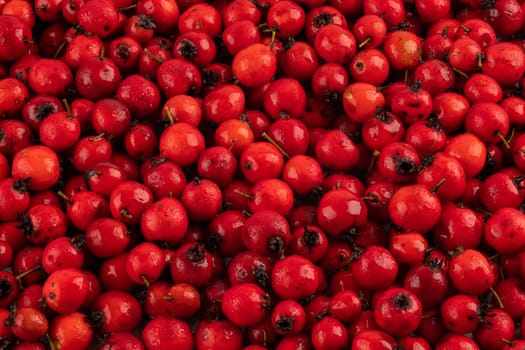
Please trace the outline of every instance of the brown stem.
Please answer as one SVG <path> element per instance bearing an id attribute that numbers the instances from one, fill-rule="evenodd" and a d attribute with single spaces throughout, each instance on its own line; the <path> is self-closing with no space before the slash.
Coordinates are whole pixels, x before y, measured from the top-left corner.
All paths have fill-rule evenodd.
<path id="1" fill-rule="evenodd" d="M 500 131 L 498 130 L 495 134 L 501 141 L 507 149 L 510 149 L 511 147 L 507 140 L 506 139 Z"/>
<path id="2" fill-rule="evenodd" d="M 358 48 L 360 49 L 362 48 L 372 40 L 373 39 L 369 36 L 367 37 L 363 40 L 363 41 L 358 44 Z"/>
<path id="3" fill-rule="evenodd" d="M 150 57 L 156 62 L 160 64 L 164 63 L 164 61 L 152 53 L 149 49 L 146 48 L 142 51 L 145 53 Z"/>
<path id="4" fill-rule="evenodd" d="M 492 293 L 496 300 L 498 304 L 499 308 L 504 309 L 504 305 L 500 297 L 496 291 L 491 287 L 489 287 L 490 292 Z"/>
<path id="5" fill-rule="evenodd" d="M 278 149 L 281 154 L 286 158 L 289 159 L 290 157 L 284 149 L 274 140 L 265 132 L 264 131 L 261 135 L 262 139 L 263 138 Z"/>

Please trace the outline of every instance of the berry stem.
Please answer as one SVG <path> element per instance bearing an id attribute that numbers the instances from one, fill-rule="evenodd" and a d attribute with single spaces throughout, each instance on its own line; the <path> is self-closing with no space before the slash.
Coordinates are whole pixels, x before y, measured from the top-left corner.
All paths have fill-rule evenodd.
<path id="1" fill-rule="evenodd" d="M 363 40 L 363 41 L 358 44 L 358 48 L 360 49 L 364 47 L 364 46 L 370 42 L 371 42 L 372 38 L 369 36 L 367 37 Z"/>
<path id="2" fill-rule="evenodd" d="M 150 287 L 150 283 L 147 278 L 147 277 L 143 275 L 142 274 L 141 279 L 144 284 L 146 288 L 149 288 Z"/>
<path id="3" fill-rule="evenodd" d="M 164 61 L 152 53 L 149 49 L 145 48 L 144 48 L 143 52 L 145 53 L 150 57 L 156 62 L 160 64 L 164 63 Z"/>
<path id="4" fill-rule="evenodd" d="M 42 266 L 39 264 L 15 276 L 15 279 L 20 283 L 21 283 L 21 279 L 30 274 L 34 272 L 38 271 L 42 269 Z"/>
<path id="5" fill-rule="evenodd" d="M 469 75 L 467 74 L 463 71 L 455 67 L 452 67 L 452 70 L 458 74 L 466 79 L 469 79 Z"/>
<path id="6" fill-rule="evenodd" d="M 277 148 L 282 155 L 286 158 L 289 159 L 290 157 L 284 149 L 274 140 L 265 132 L 264 131 L 261 135 L 264 139 Z"/>
<path id="7" fill-rule="evenodd" d="M 57 195 L 61 198 L 65 200 L 67 203 L 71 203 L 71 199 L 63 192 L 59 190 L 58 192 L 57 190 Z"/>
<path id="8" fill-rule="evenodd" d="M 378 150 L 374 150 L 372 154 L 370 163 L 368 167 L 365 175 L 365 179 L 369 177 L 371 173 L 380 154 L 380 151 Z"/>
<path id="9" fill-rule="evenodd" d="M 504 305 L 500 297 L 496 291 L 491 287 L 489 287 L 489 289 L 492 294 L 495 298 L 497 302 L 499 308 L 504 309 Z"/>
<path id="10" fill-rule="evenodd" d="M 50 350 L 57 350 L 59 349 L 57 344 L 56 340 L 52 339 L 48 332 L 47 334 L 46 332 L 46 339 L 49 345 Z"/>
<path id="11" fill-rule="evenodd" d="M 136 2 L 135 4 L 132 4 L 132 5 L 120 8 L 117 9 L 118 12 L 122 12 L 135 9 L 137 6 Z"/>
<path id="12" fill-rule="evenodd" d="M 174 124 L 175 122 L 174 116 L 173 115 L 170 111 L 168 107 L 166 106 L 164 109 L 165 113 L 170 125 Z"/>
<path id="13" fill-rule="evenodd" d="M 511 147 L 509 143 L 500 131 L 498 129 L 495 134 L 501 141 L 504 144 L 505 148 L 510 149 Z"/>
<path id="14" fill-rule="evenodd" d="M 69 117 L 71 117 L 72 116 L 70 106 L 68 101 L 65 97 L 62 101 L 63 104 L 65 109 L 68 116 Z"/>
<path id="15" fill-rule="evenodd" d="M 67 44 L 66 40 L 64 40 L 59 46 L 56 51 L 54 55 L 53 56 L 54 59 L 58 59 L 58 58 L 63 50 Z"/>
<path id="16" fill-rule="evenodd" d="M 435 194 L 439 189 L 446 181 L 446 179 L 444 178 L 439 181 L 439 182 L 435 184 L 431 190 L 431 193 Z"/>
<path id="17" fill-rule="evenodd" d="M 253 195 L 250 194 L 242 191 L 238 189 L 234 189 L 233 191 L 234 193 L 246 198 L 250 200 L 252 200 L 254 199 Z"/>

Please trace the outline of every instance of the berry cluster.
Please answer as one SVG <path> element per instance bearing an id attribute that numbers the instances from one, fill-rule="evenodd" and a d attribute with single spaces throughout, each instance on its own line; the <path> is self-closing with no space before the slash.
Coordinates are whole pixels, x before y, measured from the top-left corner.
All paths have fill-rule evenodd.
<path id="1" fill-rule="evenodd" d="M 505 350 L 525 349 L 525 2 L 518 0 L 95 0 L 0 0 L 0 348 L 20 350 L 118 350 L 275 350 Z"/>

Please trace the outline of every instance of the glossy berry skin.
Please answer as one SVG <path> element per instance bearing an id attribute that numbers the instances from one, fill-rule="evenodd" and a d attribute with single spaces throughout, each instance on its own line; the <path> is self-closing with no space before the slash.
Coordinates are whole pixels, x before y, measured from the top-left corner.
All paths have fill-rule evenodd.
<path id="1" fill-rule="evenodd" d="M 390 107 L 393 113 L 399 115 L 406 124 L 412 124 L 418 121 L 426 120 L 429 116 L 432 110 L 432 97 L 430 93 L 422 88 L 422 84 L 419 80 L 415 80 L 411 85 L 394 93 L 390 102 Z"/>
<path id="2" fill-rule="evenodd" d="M 389 203 L 389 211 L 392 222 L 406 230 L 424 233 L 430 231 L 437 223 L 441 214 L 441 205 L 439 199 L 427 187 L 420 185 L 406 185 L 395 192 Z"/>
<path id="3" fill-rule="evenodd" d="M 142 319 L 142 309 L 136 298 L 135 298 L 130 294 L 125 292 L 113 290 L 114 291 L 106 291 L 101 294 L 95 299 L 91 308 L 93 312 L 98 313 L 102 320 L 101 329 L 107 332 L 111 332 L 130 331 L 134 329 Z"/>
<path id="4" fill-rule="evenodd" d="M 343 132 L 339 130 L 331 130 L 323 134 L 317 142 L 315 146 L 315 153 L 316 157 L 322 166 L 323 166 L 334 171 L 347 171 L 352 169 L 357 163 L 359 159 L 359 150 L 353 141 Z"/>
<path id="5" fill-rule="evenodd" d="M 196 162 L 200 154 L 205 149 L 204 137 L 198 129 L 189 124 L 181 122 L 170 125 L 161 135 L 159 141 L 159 147 L 161 155 L 174 162 L 180 166 L 188 166 Z"/>
<path id="6" fill-rule="evenodd" d="M 369 49 L 362 50 L 358 52 L 351 61 L 349 70 L 351 75 L 354 80 L 381 86 L 387 79 L 390 72 L 390 65 L 385 55 L 380 51 L 374 48 L 367 48 Z"/>
<path id="7" fill-rule="evenodd" d="M 159 87 L 157 85 L 138 74 L 132 74 L 122 80 L 117 89 L 117 99 L 128 107 L 130 113 L 138 119 L 144 119 L 154 113 L 160 106 L 161 95 Z"/>
<path id="8" fill-rule="evenodd" d="M 107 200 L 101 196 L 91 191 L 81 191 L 72 195 L 67 204 L 66 213 L 71 223 L 78 229 L 85 230 L 91 223 L 94 220 L 101 217 L 105 217 L 109 216 L 109 206 Z"/>
<path id="9" fill-rule="evenodd" d="M 57 152 L 61 152 L 72 148 L 79 139 L 81 132 L 81 125 L 79 120 L 70 115 L 65 112 L 58 112 L 50 115 L 40 124 L 39 135 L 42 143 Z"/>
<path id="10" fill-rule="evenodd" d="M 5 308 L 9 306 L 17 297 L 20 290 L 19 285 L 18 285 L 14 275 L 10 272 L 6 271 L 2 271 L 0 274 L 0 284 L 1 288 L 0 299 L 0 306 Z"/>
<path id="11" fill-rule="evenodd" d="M 156 151 L 158 140 L 152 126 L 148 124 L 139 124 L 137 123 L 127 130 L 124 136 L 124 143 L 127 154 L 128 154 L 135 159 L 142 160 L 152 157 Z"/>
<path id="12" fill-rule="evenodd" d="M 277 57 L 271 48 L 261 43 L 255 43 L 238 51 L 235 55 L 232 62 L 232 71 L 242 85 L 250 88 L 257 87 L 269 82 L 275 73 L 277 68 Z"/>
<path id="13" fill-rule="evenodd" d="M 515 331 L 515 325 L 511 317 L 505 310 L 498 308 L 494 308 L 491 313 L 485 316 L 483 320 L 487 323 L 482 323 L 474 333 L 474 339 L 483 349 L 494 349 L 501 348 L 501 339 L 512 338 Z"/>
<path id="14" fill-rule="evenodd" d="M 355 82 L 348 86 L 343 93 L 342 99 L 344 111 L 352 121 L 361 123 L 376 115 L 377 107 L 383 107 L 385 104 L 385 97 L 383 93 L 377 89 L 376 85 L 362 82 Z"/>
<path id="15" fill-rule="evenodd" d="M 183 190 L 181 197 L 181 202 L 187 212 L 189 219 L 197 222 L 210 221 L 219 211 L 222 204 L 222 193 L 218 185 L 211 181 L 206 179 L 197 179 L 187 184 Z"/>
<path id="16" fill-rule="evenodd" d="M 242 233 L 241 237 L 244 244 L 249 250 L 254 251 L 264 256 L 269 257 L 281 256 L 289 243 L 291 237 L 291 233 L 289 225 L 285 217 L 281 214 L 273 210 L 264 209 L 255 213 L 248 218 L 245 223 L 245 229 Z"/>
<path id="17" fill-rule="evenodd" d="M 525 71 L 525 56 L 516 44 L 508 42 L 504 43 L 495 43 L 486 47 L 485 52 L 486 58 L 483 63 L 482 68 L 483 73 L 493 77 L 499 83 L 504 86 L 510 85 L 518 81 L 522 76 Z"/>
<path id="18" fill-rule="evenodd" d="M 440 307 L 441 317 L 446 328 L 455 333 L 470 333 L 477 329 L 480 322 L 480 317 L 479 313 L 480 307 L 479 301 L 475 297 L 461 294 L 456 294 L 444 300 Z"/>
<path id="19" fill-rule="evenodd" d="M 486 162 L 487 149 L 484 143 L 475 135 L 468 133 L 463 133 L 451 138 L 444 150 L 444 153 L 451 155 L 457 158 L 463 166 L 465 173 L 468 177 L 476 175 L 482 170 Z"/>
<path id="20" fill-rule="evenodd" d="M 295 335 L 301 332 L 306 322 L 306 314 L 304 308 L 297 302 L 293 300 L 284 300 L 276 304 L 273 309 L 271 315 L 271 321 L 276 333 L 284 335 Z"/>
<path id="21" fill-rule="evenodd" d="M 2 37 L 6 38 L 6 43 L 2 45 L 2 55 L 0 55 L 0 61 L 4 62 L 7 61 L 15 61 L 24 55 L 27 52 L 26 41 L 32 39 L 31 30 L 27 24 L 22 21 L 19 17 L 12 15 L 2 15 L 0 18 L 0 26 L 2 33 Z"/>
<path id="22" fill-rule="evenodd" d="M 194 345 L 194 340 L 189 326 L 186 322 L 170 316 L 159 315 L 146 323 L 141 333 L 141 337 L 145 346 L 145 349 L 151 350 L 159 348 L 175 348 L 183 350 L 192 350 Z"/>
<path id="23" fill-rule="evenodd" d="M 87 315 L 78 311 L 65 315 L 61 315 L 53 319 L 49 328 L 49 334 L 50 338 L 56 346 L 58 346 L 63 349 L 88 348 L 94 339 L 94 330 L 92 326 L 88 321 Z"/>
<path id="24" fill-rule="evenodd" d="M 311 338 L 312 344 L 315 349 L 323 350 L 334 349 L 343 349 L 347 348 L 348 342 L 348 334 L 343 324 L 335 318 L 329 316 L 325 316 L 312 327 Z"/>
<path id="25" fill-rule="evenodd" d="M 181 167 L 175 163 L 171 161 L 160 159 L 158 160 L 152 159 L 150 163 L 151 167 L 142 174 L 142 181 L 152 192 L 155 199 L 160 199 L 166 197 L 171 197 L 179 199 L 187 182 L 186 178 Z"/>
<path id="26" fill-rule="evenodd" d="M 150 190 L 142 184 L 135 181 L 124 181 L 114 188 L 109 197 L 109 204 L 110 212 L 113 218 L 118 219 L 129 224 L 135 224 L 139 223 L 143 211 L 151 205 L 153 201 L 153 196 Z"/>
<path id="27" fill-rule="evenodd" d="M 171 244 L 175 244 L 181 241 L 189 226 L 188 217 L 187 213 L 181 202 L 174 198 L 166 197 L 154 202 L 149 208 L 144 211 L 141 217 L 140 223 L 142 235 L 149 241 L 163 241 Z"/>
<path id="28" fill-rule="evenodd" d="M 254 141 L 254 134 L 249 124 L 240 119 L 229 119 L 217 126 L 214 137 L 214 141 L 218 146 L 222 146 L 229 149 L 235 156 L 239 156 L 246 147 Z"/>
<path id="29" fill-rule="evenodd" d="M 334 237 L 339 237 L 344 231 L 354 227 L 361 227 L 366 224 L 368 216 L 367 208 L 363 200 L 349 191 L 344 189 L 335 189 L 326 193 L 320 200 L 317 211 L 317 221 L 319 225 L 325 232 Z"/>
<path id="30" fill-rule="evenodd" d="M 415 148 L 404 142 L 394 142 L 385 146 L 380 152 L 376 162 L 377 172 L 384 178 L 388 178 L 392 182 L 399 184 L 409 182 L 414 176 L 421 162 L 420 156 Z"/>
<path id="31" fill-rule="evenodd" d="M 188 283 L 197 287 L 202 286 L 207 284 L 212 276 L 213 272 L 212 258 L 209 252 L 207 252 L 201 244 L 188 243 L 181 246 L 172 254 L 170 264 L 170 271 L 172 279 L 175 283 Z"/>
<path id="32" fill-rule="evenodd" d="M 144 242 L 137 245 L 132 249 L 130 251 L 127 257 L 127 272 L 134 283 L 147 285 L 157 280 L 164 270 L 166 260 L 163 251 L 158 246 L 153 243 L 148 242 Z"/>
<path id="33" fill-rule="evenodd" d="M 428 248 L 428 242 L 424 236 L 417 232 L 398 232 L 400 233 L 391 232 L 388 247 L 391 252 L 394 256 L 399 264 L 406 264 L 411 266 L 421 262 L 424 260 L 426 252 Z"/>
<path id="34" fill-rule="evenodd" d="M 440 153 L 435 154 L 424 159 L 424 166 L 422 170 L 420 170 L 417 176 L 417 182 L 430 188 L 432 188 L 437 185 L 440 181 L 444 181 L 435 192 L 437 197 L 444 202 L 457 200 L 456 199 L 464 192 L 466 184 L 466 178 L 464 170 L 460 163 L 456 158 Z"/>
<path id="35" fill-rule="evenodd" d="M 263 321 L 266 315 L 266 309 L 270 301 L 270 296 L 257 285 L 250 283 L 242 283 L 231 287 L 226 290 L 222 298 L 221 308 L 226 317 L 234 324 L 239 327 L 246 327 L 253 326 Z"/>
<path id="36" fill-rule="evenodd" d="M 422 51 L 421 40 L 417 35 L 411 32 L 399 31 L 395 31 L 388 33 L 383 44 L 384 52 L 392 66 L 394 68 L 401 71 L 405 69 L 414 69 L 419 63 L 419 56 Z"/>
<path id="37" fill-rule="evenodd" d="M 271 273 L 271 284 L 274 291 L 279 298 L 284 299 L 291 299 L 298 300 L 309 296 L 313 294 L 317 291 L 320 282 L 319 277 L 319 271 L 314 264 L 305 258 L 297 255 L 290 255 L 285 258 L 275 263 Z"/>
<path id="38" fill-rule="evenodd" d="M 138 337 L 131 333 L 127 332 L 119 332 L 110 335 L 103 343 L 100 348 L 102 350 L 110 350 L 116 347 L 123 347 L 127 349 L 139 350 L 143 350 L 144 346 L 142 342 Z"/>
<path id="39" fill-rule="evenodd" d="M 392 350 L 396 348 L 396 343 L 394 339 L 387 333 L 380 330 L 372 329 L 364 329 L 355 335 L 352 341 L 352 348 L 367 350 Z"/>
<path id="40" fill-rule="evenodd" d="M 97 134 L 104 133 L 110 137 L 121 137 L 127 130 L 131 123 L 131 116 L 130 111 L 124 103 L 112 98 L 100 98 L 94 105 L 91 115 L 92 127 Z"/>
<path id="41" fill-rule="evenodd" d="M 18 218 L 25 233 L 28 240 L 34 244 L 40 245 L 44 245 L 54 239 L 66 235 L 67 227 L 66 217 L 63 211 L 59 208 L 51 204 L 37 204 L 29 209 L 26 213 Z"/>
<path id="42" fill-rule="evenodd" d="M 452 334 L 448 334 L 443 337 L 435 347 L 436 350 L 452 350 L 457 349 L 474 350 L 478 350 L 480 349 L 476 342 L 472 339 L 464 335 Z"/>
<path id="43" fill-rule="evenodd" d="M 0 132 L 2 135 L 0 138 L 0 152 L 5 156 L 11 157 L 20 150 L 31 145 L 33 138 L 32 132 L 27 122 L 22 122 L 21 120 L 13 119 L 4 119 L 0 121 Z"/>
<path id="44" fill-rule="evenodd" d="M 304 122 L 298 119 L 279 119 L 271 124 L 267 129 L 266 133 L 262 133 L 261 137 L 272 143 L 272 140 L 284 150 L 286 154 L 291 157 L 295 155 L 303 155 L 307 152 L 310 139 L 310 134 L 308 129 Z"/>
<path id="45" fill-rule="evenodd" d="M 295 155 L 286 162 L 283 169 L 283 179 L 291 188 L 296 195 L 305 195 L 313 191 L 316 187 L 321 185 L 323 179 L 322 168 L 316 159 L 305 155 Z"/>
<path id="46" fill-rule="evenodd" d="M 69 67 L 63 62 L 59 60 L 46 58 L 40 60 L 33 65 L 28 76 L 28 81 L 29 85 L 33 91 L 41 95 L 63 96 L 71 85 L 73 80 L 73 76 Z"/>
<path id="47" fill-rule="evenodd" d="M 199 310 L 201 306 L 201 298 L 197 289 L 189 284 L 183 283 L 176 283 L 169 287 L 167 295 L 162 296 L 163 300 L 167 301 L 167 308 L 170 314 L 176 317 L 184 319 L 188 318 L 196 314 Z"/>
<path id="48" fill-rule="evenodd" d="M 452 284 L 457 290 L 466 294 L 471 294 L 473 295 L 482 293 L 490 288 L 495 280 L 495 276 L 486 257 L 480 252 L 475 250 L 467 249 L 451 258 L 449 262 L 448 273 L 449 278 Z"/>
<path id="49" fill-rule="evenodd" d="M 271 118 L 276 119 L 284 117 L 294 118 L 298 118 L 304 113 L 306 106 L 306 94 L 303 87 L 297 80 L 290 78 L 280 78 L 271 83 L 265 93 L 264 98 L 263 105 L 266 112 Z"/>
<path id="50" fill-rule="evenodd" d="M 495 172 L 487 177 L 481 184 L 479 191 L 479 198 L 483 204 L 491 213 L 495 213 L 497 210 L 507 208 L 518 208 L 522 200 L 523 194 L 521 190 L 521 173 L 512 171 L 512 169 L 508 169 L 511 171 L 501 171 Z"/>
<path id="51" fill-rule="evenodd" d="M 522 248 L 525 243 L 525 238 L 522 233 L 523 231 L 522 227 L 525 225 L 525 217 L 519 210 L 509 207 L 505 207 L 497 210 L 487 221 L 484 228 L 484 232 L 483 236 L 489 245 L 498 253 L 511 256 L 516 254 L 523 249 Z"/>
<path id="52" fill-rule="evenodd" d="M 138 286 L 130 279 L 127 273 L 127 257 L 128 253 L 124 252 L 116 256 L 108 258 L 102 263 L 98 270 L 98 273 L 101 284 L 104 289 L 118 290 L 130 292 Z"/>
<path id="53" fill-rule="evenodd" d="M 434 230 L 434 238 L 437 246 L 446 251 L 452 251 L 459 247 L 467 249 L 474 249 L 478 247 L 481 241 L 483 235 L 484 227 L 482 219 L 471 209 L 467 207 L 460 206 L 453 204 L 446 204 L 443 208 L 440 218 Z"/>
<path id="54" fill-rule="evenodd" d="M 347 323 L 351 323 L 357 320 L 362 311 L 362 303 L 358 295 L 355 291 L 351 290 L 344 290 L 335 294 L 330 301 L 329 308 L 330 314 L 342 322 Z"/>
<path id="55" fill-rule="evenodd" d="M 502 141 L 502 137 L 506 136 L 509 130 L 509 119 L 507 114 L 503 108 L 494 102 L 478 102 L 480 103 L 473 104 L 468 112 L 467 111 L 465 122 L 465 128 L 486 143 L 491 143 L 495 144 Z"/>
<path id="56" fill-rule="evenodd" d="M 252 44 L 258 43 L 260 40 L 260 34 L 255 24 L 249 20 L 245 19 L 238 19 L 240 20 L 227 26 L 226 26 L 223 32 L 222 38 L 222 42 L 230 54 L 234 55 L 242 49 Z"/>
<path id="57" fill-rule="evenodd" d="M 242 345 L 242 334 L 239 328 L 227 320 L 212 320 L 214 321 L 201 320 L 195 332 L 195 343 L 196 349 L 203 350 L 210 350 L 220 348 L 240 349 Z"/>
<path id="58" fill-rule="evenodd" d="M 24 212 L 28 207 L 30 203 L 30 196 L 27 189 L 27 182 L 22 179 L 16 180 L 11 178 L 0 180 L 0 198 L 4 199 L 0 206 L 0 220 L 5 221 L 12 221 L 17 219 L 17 216 Z"/>
<path id="59" fill-rule="evenodd" d="M 290 251 L 291 253 L 305 256 L 311 261 L 316 262 L 324 257 L 328 249 L 329 242 L 325 233 L 318 226 L 305 224 L 304 226 L 298 228 L 293 231 L 289 245 Z"/>
<path id="60" fill-rule="evenodd" d="M 87 250 L 96 257 L 105 258 L 116 256 L 124 252 L 128 246 L 130 241 L 130 235 L 126 226 L 120 221 L 110 218 L 100 218 L 93 221 L 87 228 L 85 234 L 85 241 Z"/>
<path id="61" fill-rule="evenodd" d="M 46 245 L 42 254 L 42 265 L 45 271 L 49 274 L 61 268 L 67 267 L 76 268 L 81 268 L 84 262 L 85 254 L 84 256 L 83 245 L 85 243 L 82 236 L 78 236 L 73 238 L 65 237 L 60 237 L 53 240 Z"/>
<path id="62" fill-rule="evenodd" d="M 82 62 L 76 71 L 75 82 L 81 96 L 94 101 L 101 100 L 99 99 L 110 97 L 114 94 L 122 78 L 118 67 L 113 60 L 100 57 L 90 57 L 90 58 Z"/>
<path id="63" fill-rule="evenodd" d="M 404 136 L 404 141 L 416 149 L 420 153 L 424 155 L 432 154 L 442 150 L 446 144 L 446 135 L 443 129 L 442 123 L 443 122 L 435 118 L 430 118 L 425 121 L 416 122 L 408 127 Z"/>
<path id="64" fill-rule="evenodd" d="M 44 314 L 35 308 L 27 307 L 18 309 L 12 321 L 11 329 L 14 335 L 21 340 L 29 342 L 36 341 L 43 337 L 47 332 L 49 328 L 49 324 Z"/>
<path id="65" fill-rule="evenodd" d="M 14 155 L 11 165 L 11 174 L 14 179 L 29 178 L 30 189 L 38 191 L 44 190 L 50 188 L 58 182 L 60 174 L 59 162 L 58 157 L 54 151 L 49 147 L 37 145 L 33 145 L 22 149 Z"/>
<path id="66" fill-rule="evenodd" d="M 397 276 L 399 268 L 397 263 L 391 253 L 385 248 L 378 246 L 371 246 L 366 248 L 359 258 L 354 262 L 352 270 L 355 281 L 361 286 L 368 289 L 379 290 L 384 289 L 391 285 Z"/>
<path id="67" fill-rule="evenodd" d="M 184 59 L 192 63 L 199 68 L 202 68 L 211 63 L 215 60 L 216 52 L 217 51 L 215 43 L 209 35 L 204 32 L 196 31 L 189 31 L 179 36 L 174 42 L 174 57 L 180 59 Z"/>
<path id="68" fill-rule="evenodd" d="M 187 95 L 176 95 L 169 98 L 164 104 L 162 111 L 162 118 L 175 122 L 185 122 L 193 126 L 197 126 L 201 120 L 203 112 L 201 107 L 201 103 L 194 97 Z"/>
<path id="69" fill-rule="evenodd" d="M 412 266 L 407 272 L 404 278 L 403 287 L 417 296 L 421 303 L 423 309 L 428 310 L 438 306 L 447 296 L 449 288 L 449 283 L 446 269 L 445 262 L 437 258 L 426 258 L 424 262 Z"/>
<path id="70" fill-rule="evenodd" d="M 271 271 L 271 266 L 268 259 L 257 253 L 249 251 L 244 251 L 233 257 L 230 263 L 227 267 L 226 274 L 227 272 L 228 281 L 233 285 L 244 283 L 255 283 L 265 288 L 269 279 L 269 275 Z"/>
<path id="71" fill-rule="evenodd" d="M 363 124 L 361 131 L 363 142 L 366 146 L 368 148 L 372 150 L 380 150 L 389 144 L 394 142 L 398 142 L 402 140 L 405 130 L 404 124 L 398 116 L 385 110 L 378 110 L 374 118 L 367 119 Z"/>
<path id="72" fill-rule="evenodd" d="M 416 330 L 422 317 L 422 308 L 421 303 L 416 295 L 405 289 L 401 288 L 391 288 L 382 291 L 375 301 L 374 318 L 379 327 L 391 334 L 398 336 L 405 336 Z"/>
<path id="73" fill-rule="evenodd" d="M 248 206 L 248 210 L 253 213 L 255 213 L 261 210 L 273 210 L 286 217 L 290 212 L 294 204 L 293 191 L 287 183 L 279 179 L 263 179 L 256 183 L 252 186 Z"/>
<path id="74" fill-rule="evenodd" d="M 76 268 L 64 268 L 51 273 L 47 278 L 44 283 L 42 292 L 48 306 L 54 311 L 63 314 L 67 314 L 76 311 L 84 304 L 89 292 L 89 283 L 87 275 L 84 271 Z"/>
<path id="75" fill-rule="evenodd" d="M 236 119 L 240 117 L 245 108 L 245 96 L 243 91 L 238 86 L 231 84 L 226 84 L 216 88 L 205 96 L 203 100 L 203 106 L 204 118 L 217 124 L 230 119 Z"/>

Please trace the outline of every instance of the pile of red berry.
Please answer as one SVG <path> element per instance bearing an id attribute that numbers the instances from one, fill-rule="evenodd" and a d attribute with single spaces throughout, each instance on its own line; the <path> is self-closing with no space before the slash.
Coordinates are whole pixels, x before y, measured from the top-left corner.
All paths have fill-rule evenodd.
<path id="1" fill-rule="evenodd" d="M 513 0 L 221 0 L 0 0 L 0 348 L 20 350 L 146 349 L 273 350 L 508 350 L 525 348 L 525 1 Z"/>

